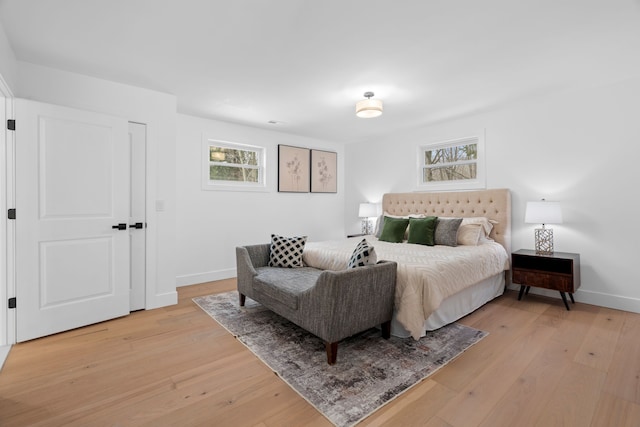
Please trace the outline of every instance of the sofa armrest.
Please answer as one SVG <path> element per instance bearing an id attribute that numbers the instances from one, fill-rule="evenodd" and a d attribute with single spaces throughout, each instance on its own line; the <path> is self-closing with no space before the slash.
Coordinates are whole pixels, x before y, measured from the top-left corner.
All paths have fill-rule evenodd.
<path id="1" fill-rule="evenodd" d="M 389 261 L 382 261 L 378 264 L 339 271 L 323 271 L 319 277 L 315 287 L 302 294 L 299 301 L 299 311 L 304 314 L 306 327 L 317 335 L 329 342 L 335 342 L 354 334 L 391 320 L 393 312 L 397 271 L 397 263 Z"/>
<path id="2" fill-rule="evenodd" d="M 236 247 L 237 286 L 239 292 L 243 295 L 253 298 L 253 279 L 257 274 L 256 268 L 263 267 L 268 265 L 270 244 L 255 245 Z"/>
<path id="3" fill-rule="evenodd" d="M 263 267 L 268 265 L 270 252 L 270 246 L 269 242 L 264 244 L 261 244 L 244 246 L 251 262 L 254 268 Z"/>

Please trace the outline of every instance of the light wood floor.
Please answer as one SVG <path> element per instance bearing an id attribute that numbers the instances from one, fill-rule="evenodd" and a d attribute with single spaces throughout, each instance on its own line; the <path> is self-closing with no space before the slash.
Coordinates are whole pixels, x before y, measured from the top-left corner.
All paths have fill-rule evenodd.
<path id="1" fill-rule="evenodd" d="M 192 297 L 235 289 L 235 279 L 179 288 L 179 305 L 135 313 L 122 318 L 16 345 L 11 350 L 0 376 L 0 425 L 5 426 L 270 426 L 332 426 L 328 421 L 191 301 Z M 577 303 L 568 313 L 560 300 L 531 296 L 517 302 L 515 292 L 509 292 L 462 320 L 465 324 L 490 332 L 489 336 L 447 366 L 366 419 L 361 426 L 519 426 L 640 426 L 640 315 Z"/>

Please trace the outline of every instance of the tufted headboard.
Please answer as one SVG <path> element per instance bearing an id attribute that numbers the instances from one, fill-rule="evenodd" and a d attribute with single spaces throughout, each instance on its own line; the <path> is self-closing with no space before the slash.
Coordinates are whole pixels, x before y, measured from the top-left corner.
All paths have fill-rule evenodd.
<path id="1" fill-rule="evenodd" d="M 412 214 L 421 214 L 445 217 L 486 217 L 495 221 L 490 237 L 503 246 L 509 255 L 511 251 L 511 197 L 509 189 L 482 190 L 453 192 L 436 192 L 388 193 L 383 195 L 382 205 L 383 211 L 392 215 L 402 216 Z"/>

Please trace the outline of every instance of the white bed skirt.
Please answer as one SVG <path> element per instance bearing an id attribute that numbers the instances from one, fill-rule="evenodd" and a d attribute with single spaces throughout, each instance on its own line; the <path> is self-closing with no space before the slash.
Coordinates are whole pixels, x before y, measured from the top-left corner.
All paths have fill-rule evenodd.
<path id="1" fill-rule="evenodd" d="M 425 336 L 427 331 L 432 331 L 455 321 L 474 311 L 491 300 L 503 294 L 505 282 L 505 274 L 502 272 L 469 287 L 443 300 L 439 308 L 426 319 L 423 332 L 421 336 Z M 398 337 L 406 338 L 411 336 L 410 332 L 405 329 L 397 320 L 394 313 L 391 328 L 391 334 Z"/>

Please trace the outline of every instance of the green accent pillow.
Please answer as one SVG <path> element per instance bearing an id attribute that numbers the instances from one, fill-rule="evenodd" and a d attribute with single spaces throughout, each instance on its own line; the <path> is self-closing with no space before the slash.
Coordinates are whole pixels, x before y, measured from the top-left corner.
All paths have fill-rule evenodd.
<path id="1" fill-rule="evenodd" d="M 435 246 L 435 231 L 438 218 L 434 216 L 429 216 L 424 218 L 410 218 L 409 221 L 408 243 L 418 244 L 430 246 Z"/>
<path id="2" fill-rule="evenodd" d="M 405 231 L 409 223 L 409 218 L 393 218 L 385 216 L 383 226 L 382 232 L 378 240 L 385 241 L 394 243 L 398 243 L 403 241 Z"/>

